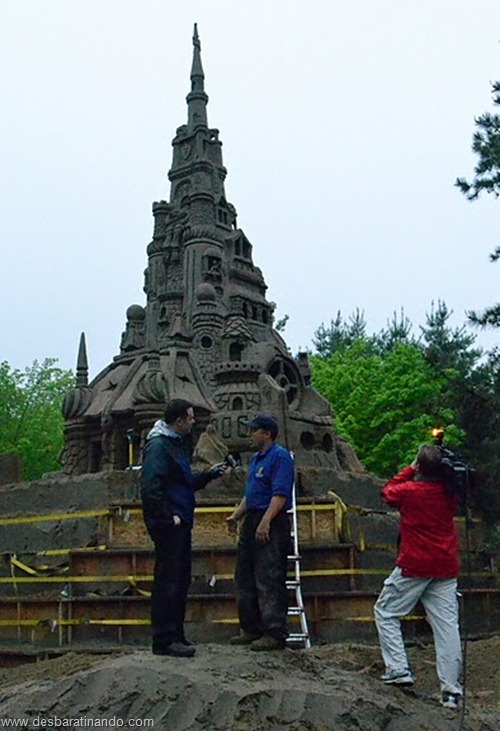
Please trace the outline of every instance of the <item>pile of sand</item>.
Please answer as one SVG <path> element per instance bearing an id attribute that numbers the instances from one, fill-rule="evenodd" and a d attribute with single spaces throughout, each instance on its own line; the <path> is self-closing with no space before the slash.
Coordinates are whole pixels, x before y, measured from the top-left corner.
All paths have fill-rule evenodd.
<path id="1" fill-rule="evenodd" d="M 363 731 L 446 731 L 459 728 L 460 714 L 439 706 L 432 647 L 410 647 L 411 664 L 417 677 L 416 689 L 408 691 L 382 685 L 378 678 L 382 668 L 378 648 L 359 644 L 323 645 L 307 650 L 286 650 L 282 652 L 255 653 L 246 648 L 209 644 L 198 646 L 195 658 L 185 659 L 153 656 L 149 651 L 139 650 L 111 656 L 72 655 L 0 672 L 0 718 L 30 718 L 36 727 L 44 727 L 40 719 L 57 719 L 69 726 L 68 720 L 73 718 L 73 727 L 92 727 L 88 719 L 115 719 L 115 725 L 133 719 L 136 726 L 179 731 L 337 731 L 359 729 Z M 497 731 L 500 727 L 500 637 L 469 643 L 467 711 L 463 728 L 472 731 Z M 146 719 L 154 719 L 154 726 L 146 724 Z"/>

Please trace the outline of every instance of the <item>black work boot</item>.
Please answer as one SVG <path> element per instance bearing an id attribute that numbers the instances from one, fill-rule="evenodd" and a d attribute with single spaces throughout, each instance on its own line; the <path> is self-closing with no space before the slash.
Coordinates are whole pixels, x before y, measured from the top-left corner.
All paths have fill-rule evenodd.
<path id="1" fill-rule="evenodd" d="M 176 641 L 166 645 L 153 645 L 153 654 L 165 656 L 184 657 L 193 657 L 196 651 L 193 645 L 188 646 Z"/>
<path id="2" fill-rule="evenodd" d="M 253 642 L 259 639 L 262 635 L 247 632 L 242 630 L 238 635 L 234 636 L 229 639 L 229 643 L 232 645 L 249 645 Z"/>

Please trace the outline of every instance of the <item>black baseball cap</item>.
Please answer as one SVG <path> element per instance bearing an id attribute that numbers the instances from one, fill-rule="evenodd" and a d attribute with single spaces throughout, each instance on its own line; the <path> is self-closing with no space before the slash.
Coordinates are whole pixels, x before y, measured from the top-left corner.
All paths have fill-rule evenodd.
<path id="1" fill-rule="evenodd" d="M 278 425 L 277 421 L 273 416 L 266 414 L 261 414 L 252 419 L 248 424 L 248 429 L 263 429 L 270 432 L 274 438 L 278 433 Z"/>

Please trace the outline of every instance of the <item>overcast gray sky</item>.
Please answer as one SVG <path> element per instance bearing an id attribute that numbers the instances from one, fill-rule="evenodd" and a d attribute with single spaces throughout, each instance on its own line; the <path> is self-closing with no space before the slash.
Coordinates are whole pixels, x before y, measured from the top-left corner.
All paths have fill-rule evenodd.
<path id="1" fill-rule="evenodd" d="M 227 175 L 226 194 L 239 212 L 238 222 L 254 245 L 254 262 L 262 268 L 279 316 L 291 316 L 284 336 L 293 352 L 310 346 L 315 330 L 340 310 L 346 318 L 357 307 L 364 310 L 370 330 L 378 330 L 402 306 L 417 330 L 434 300 L 441 298 L 454 310 L 454 324 L 465 322 L 464 311 L 497 302 L 500 271 L 487 257 L 500 240 L 498 221 L 500 202 L 489 199 L 469 204 L 453 185 L 456 176 L 470 176 L 475 160 L 470 148 L 475 116 L 491 108 L 490 82 L 500 77 L 500 5 L 497 0 L 359 0 L 123 0 L 0 0 L 0 95 L 1 305 L 0 358 L 20 369 L 47 356 L 56 357 L 63 368 L 74 368 L 80 331 L 86 331 L 91 375 L 95 376 L 117 354 L 127 306 L 146 303 L 142 288 L 147 246 L 152 234 L 151 203 L 169 196 L 167 177 L 175 128 L 185 123 L 194 21 L 198 22 L 209 103 L 209 124 L 220 129 Z M 500 341 L 500 332 L 480 336 L 478 341 L 489 348 Z"/>

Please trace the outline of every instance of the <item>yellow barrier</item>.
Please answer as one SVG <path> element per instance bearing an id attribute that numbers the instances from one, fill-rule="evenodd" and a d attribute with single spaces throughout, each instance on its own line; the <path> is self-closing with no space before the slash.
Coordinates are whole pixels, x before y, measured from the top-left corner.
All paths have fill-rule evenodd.
<path id="1" fill-rule="evenodd" d="M 50 549 L 39 551 L 18 551 L 23 555 L 36 557 L 37 556 L 49 556 L 66 555 L 72 553 L 98 551 L 105 551 L 109 548 L 104 543 L 103 545 L 84 547 L 70 548 L 54 549 Z M 10 551 L 0 552 L 0 556 L 11 556 L 16 554 L 16 552 Z"/>
<path id="2" fill-rule="evenodd" d="M 115 513 L 142 514 L 142 508 L 123 508 L 117 507 L 94 510 L 49 514 L 30 516 L 0 517 L 0 525 L 29 523 L 95 517 L 109 516 Z M 338 512 L 344 515 L 349 512 L 360 514 L 389 514 L 393 511 L 377 510 L 346 504 L 333 492 L 328 493 L 336 502 L 326 503 L 297 504 L 297 510 L 306 512 L 321 511 L 331 511 Z M 230 513 L 234 511 L 234 506 L 198 506 L 194 509 L 196 514 L 209 513 Z M 455 521 L 461 523 L 465 521 L 464 516 L 455 517 Z M 473 522 L 481 524 L 481 518 L 473 518 Z"/>
<path id="3" fill-rule="evenodd" d="M 9 583 L 81 583 L 122 582 L 153 581 L 153 575 L 141 575 L 137 576 L 129 575 L 87 575 L 83 576 L 35 576 L 19 577 L 15 576 L 5 577 L 0 577 L 0 583 L 4 584 Z M 356 575 L 360 576 L 367 575 L 388 575 L 392 569 L 352 569 L 329 569 L 309 571 L 305 570 L 301 571 L 301 576 L 351 576 Z M 467 575 L 474 577 L 489 577 L 496 576 L 495 572 L 489 571 L 478 571 Z M 233 574 L 214 575 L 216 580 L 233 579 Z"/>
<path id="4" fill-rule="evenodd" d="M 38 620 L 34 619 L 26 620 L 0 620 L 0 627 L 34 627 L 47 625 L 51 625 L 54 629 L 58 627 L 71 626 L 105 625 L 110 626 L 148 626 L 152 623 L 150 619 L 115 619 L 111 618 L 107 619 L 61 619 L 44 619 Z M 341 617 L 329 618 L 328 621 L 365 622 L 374 622 L 373 616 L 350 617 Z M 211 620 L 211 624 L 239 624 L 238 618 L 228 618 L 226 619 L 215 619 Z M 406 621 L 424 620 L 426 616 L 420 615 L 407 615 L 399 619 Z"/>
<path id="5" fill-rule="evenodd" d="M 104 516 L 109 515 L 111 511 L 108 509 L 100 509 L 102 510 L 84 511 L 79 511 L 71 513 L 62 513 L 42 515 L 33 516 L 9 517 L 0 518 L 0 525 L 31 523 L 62 520 Z"/>
<path id="6" fill-rule="evenodd" d="M 18 577 L 0 577 L 0 583 L 89 583 L 130 581 L 132 579 L 138 581 L 153 581 L 153 575 L 139 576 L 134 577 L 119 575 L 111 575 L 109 576 L 72 576 Z"/>

